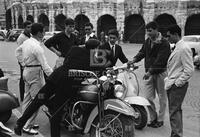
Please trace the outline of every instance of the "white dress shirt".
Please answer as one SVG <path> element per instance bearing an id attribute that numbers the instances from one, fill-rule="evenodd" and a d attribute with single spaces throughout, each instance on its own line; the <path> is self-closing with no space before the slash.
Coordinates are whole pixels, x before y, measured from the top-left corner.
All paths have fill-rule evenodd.
<path id="1" fill-rule="evenodd" d="M 18 47 L 15 52 L 16 57 L 19 62 L 22 66 L 37 65 L 41 65 L 42 68 L 46 75 L 48 76 L 52 73 L 52 69 L 47 63 L 46 57 L 44 55 L 44 50 L 41 46 L 41 43 L 37 40 L 36 39 L 31 37 L 31 38 L 23 42 L 23 44 Z"/>
<path id="2" fill-rule="evenodd" d="M 89 38 L 94 36 L 94 33 L 89 34 L 91 35 L 86 35 L 85 41 L 86 43 L 89 39 Z"/>
<path id="3" fill-rule="evenodd" d="M 23 33 L 21 33 L 18 38 L 17 41 L 18 46 L 19 46 L 26 40 L 30 38 L 28 37 Z"/>

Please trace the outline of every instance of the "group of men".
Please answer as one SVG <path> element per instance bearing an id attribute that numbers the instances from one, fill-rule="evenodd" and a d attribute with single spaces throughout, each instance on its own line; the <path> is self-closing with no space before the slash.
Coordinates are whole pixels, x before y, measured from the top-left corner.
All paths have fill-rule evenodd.
<path id="1" fill-rule="evenodd" d="M 74 93 L 69 92 L 71 88 L 70 83 L 71 79 L 67 77 L 69 69 L 98 70 L 102 70 L 107 67 L 111 67 L 115 65 L 118 59 L 123 63 L 127 63 L 129 64 L 138 62 L 143 59 L 145 59 L 145 72 L 144 77 L 145 92 L 144 94 L 151 104 L 148 108 L 150 116 L 150 120 L 149 127 L 157 128 L 163 126 L 167 100 L 168 99 L 171 129 L 172 128 L 171 137 L 182 137 L 183 135 L 182 112 L 181 107 L 188 85 L 188 81 L 191 76 L 193 71 L 192 54 L 191 49 L 181 39 L 181 30 L 179 26 L 175 25 L 169 28 L 167 32 L 167 38 L 164 38 L 158 30 L 158 26 L 156 22 L 151 22 L 146 25 L 146 32 L 148 36 L 142 47 L 137 54 L 130 62 L 128 60 L 123 52 L 121 47 L 117 43 L 119 35 L 117 29 L 112 29 L 108 31 L 108 42 L 102 44 L 98 41 L 96 36 L 92 32 L 93 26 L 90 22 L 85 24 L 85 30 L 86 34 L 83 38 L 79 39 L 73 34 L 74 28 L 74 20 L 69 18 L 65 20 L 65 31 L 58 34 L 47 40 L 44 44 L 59 57 L 56 67 L 52 70 L 47 63 L 44 55 L 44 51 L 41 47 L 42 41 L 44 34 L 44 28 L 42 24 L 36 23 L 31 24 L 31 39 L 28 35 L 27 38 L 16 50 L 16 56 L 23 71 L 22 76 L 25 83 L 25 97 L 23 103 L 23 113 L 22 117 L 18 119 L 14 130 L 17 135 L 21 135 L 22 131 L 31 134 L 37 134 L 38 132 L 34 129 L 39 127 L 33 123 L 38 110 L 43 105 L 47 105 L 48 99 L 53 95 L 55 95 L 55 103 L 52 111 L 56 111 L 64 103 L 66 99 L 74 96 Z M 51 126 L 51 137 L 60 137 L 60 123 L 62 116 L 62 111 L 60 111 L 50 120 Z M 154 102 L 156 95 L 158 93 L 160 109 L 158 114 L 157 114 Z M 106 60 L 102 58 L 98 59 L 98 54 L 90 51 L 99 51 L 105 51 L 106 55 L 103 56 Z M 175 43 L 175 49 L 171 52 L 169 41 L 171 43 Z M 48 76 L 45 84 L 43 72 Z"/>

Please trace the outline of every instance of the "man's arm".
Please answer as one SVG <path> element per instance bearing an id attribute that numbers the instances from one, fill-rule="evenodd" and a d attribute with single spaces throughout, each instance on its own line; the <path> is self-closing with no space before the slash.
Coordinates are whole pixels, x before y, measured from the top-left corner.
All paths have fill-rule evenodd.
<path id="1" fill-rule="evenodd" d="M 22 47 L 22 45 L 18 47 L 15 51 L 15 55 L 17 59 L 21 66 L 24 66 L 25 65 L 23 61 Z"/>
<path id="2" fill-rule="evenodd" d="M 177 78 L 179 79 L 176 79 L 175 84 L 177 87 L 181 87 L 182 86 L 190 79 L 194 70 L 193 60 L 192 55 L 192 50 L 191 52 L 190 48 L 183 48 L 183 49 L 180 54 L 181 54 L 181 61 L 183 66 L 183 70 L 182 74 Z"/>
<path id="3" fill-rule="evenodd" d="M 141 48 L 135 57 L 133 57 L 133 63 L 141 61 L 144 57 L 145 58 L 146 53 L 145 48 L 145 44 L 143 44 L 142 48 Z"/>
<path id="4" fill-rule="evenodd" d="M 122 48 L 119 46 L 120 51 L 120 55 L 119 58 L 122 63 L 127 63 L 128 61 L 128 60 L 124 53 L 123 52 Z"/>
<path id="5" fill-rule="evenodd" d="M 61 52 L 56 49 L 57 43 L 59 40 L 57 37 L 59 35 L 55 34 L 54 36 L 45 41 L 44 45 L 58 56 L 61 56 Z"/>

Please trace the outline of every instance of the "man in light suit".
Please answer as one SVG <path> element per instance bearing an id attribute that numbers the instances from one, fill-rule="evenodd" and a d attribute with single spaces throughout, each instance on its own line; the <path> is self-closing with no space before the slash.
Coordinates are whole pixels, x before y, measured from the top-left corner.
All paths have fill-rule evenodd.
<path id="1" fill-rule="evenodd" d="M 118 39 L 119 35 L 118 31 L 115 29 L 111 29 L 110 31 L 109 29 L 108 36 L 108 42 L 107 42 L 99 47 L 101 49 L 102 49 L 106 50 L 110 52 L 110 55 L 107 56 L 107 58 L 111 63 L 109 67 L 115 66 L 116 63 L 118 59 L 123 63 L 129 62 L 128 61 L 128 60 L 123 52 L 122 47 L 117 44 L 116 43 Z"/>
<path id="2" fill-rule="evenodd" d="M 169 107 L 169 112 L 171 128 L 171 137 L 183 137 L 183 128 L 182 115 L 182 111 L 181 106 L 188 88 L 188 81 L 191 77 L 194 70 L 192 52 L 189 46 L 182 40 L 181 39 L 181 30 L 179 26 L 175 25 L 169 28 L 168 27 L 167 36 L 170 43 L 175 43 L 175 48 L 173 52 L 171 54 L 168 60 L 167 67 L 167 71 L 168 73 L 166 78 L 165 79 L 165 89 L 167 92 Z"/>

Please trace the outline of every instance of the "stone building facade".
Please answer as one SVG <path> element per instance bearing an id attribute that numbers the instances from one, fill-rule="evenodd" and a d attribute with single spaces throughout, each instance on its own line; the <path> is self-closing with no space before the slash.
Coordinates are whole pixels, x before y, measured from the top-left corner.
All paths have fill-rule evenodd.
<path id="1" fill-rule="evenodd" d="M 26 19 L 30 20 L 34 22 L 41 22 L 46 26 L 46 30 L 49 31 L 62 30 L 64 27 L 64 19 L 69 17 L 75 19 L 76 23 L 76 29 L 83 33 L 84 33 L 83 27 L 85 23 L 90 21 L 94 25 L 94 29 L 98 35 L 103 30 L 106 34 L 110 28 L 115 28 L 123 35 L 124 41 L 128 41 L 132 43 L 140 43 L 144 41 L 145 37 L 145 24 L 153 20 L 156 20 L 160 26 L 160 30 L 164 36 L 167 28 L 171 25 L 176 24 L 180 25 L 183 30 L 183 34 L 189 35 L 190 34 L 200 34 L 200 0 L 26 0 L 16 1 L 10 0 L 10 6 L 6 12 L 7 22 L 7 27 L 14 28 L 22 28 L 22 24 Z"/>

